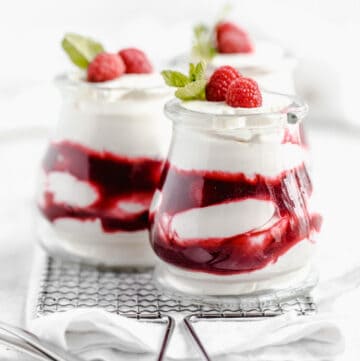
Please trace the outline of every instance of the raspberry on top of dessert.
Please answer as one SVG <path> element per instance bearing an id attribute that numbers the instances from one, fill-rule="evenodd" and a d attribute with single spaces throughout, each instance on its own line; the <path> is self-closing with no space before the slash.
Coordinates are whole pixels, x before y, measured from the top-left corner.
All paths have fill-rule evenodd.
<path id="1" fill-rule="evenodd" d="M 90 82 L 103 82 L 113 80 L 125 74 L 147 74 L 153 72 L 153 67 L 147 56 L 142 50 L 135 48 L 125 48 L 120 50 L 117 54 L 106 52 L 101 44 L 90 38 L 76 34 L 70 33 L 65 35 L 62 44 L 63 48 L 66 52 L 73 63 L 80 68 L 87 71 L 87 80 Z"/>
<path id="2" fill-rule="evenodd" d="M 218 52 L 223 54 L 242 53 L 250 53 L 254 51 L 254 46 L 252 42 L 248 33 L 242 28 L 235 24 L 231 22 L 221 22 L 216 25 L 215 31 L 216 35 L 216 47 Z"/>
<path id="3" fill-rule="evenodd" d="M 208 81 L 206 78 L 206 63 L 202 61 L 196 65 L 190 63 L 189 70 L 189 74 L 186 75 L 177 71 L 168 70 L 164 70 L 162 74 L 167 85 L 178 88 L 174 95 L 182 100 L 205 100 L 213 102 L 221 102 L 225 101 L 230 107 L 255 108 L 262 106 L 262 94 L 256 81 L 252 79 L 244 77 L 234 68 L 228 65 L 220 67 L 213 72 Z"/>
<path id="4" fill-rule="evenodd" d="M 194 27 L 194 43 L 192 51 L 194 56 L 206 60 L 210 60 L 218 54 L 252 54 L 255 50 L 255 46 L 248 33 L 245 29 L 234 23 L 229 21 L 219 21 L 213 26 L 208 26 L 204 24 L 199 24 Z"/>

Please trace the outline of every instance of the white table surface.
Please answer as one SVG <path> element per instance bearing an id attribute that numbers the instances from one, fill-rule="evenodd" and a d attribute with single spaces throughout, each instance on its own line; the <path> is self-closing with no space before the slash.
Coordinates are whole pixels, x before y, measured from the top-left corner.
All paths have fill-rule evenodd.
<path id="1" fill-rule="evenodd" d="M 36 241 L 33 225 L 33 198 L 36 182 L 36 171 L 44 149 L 47 131 L 40 127 L 25 128 L 33 123 L 22 123 L 23 129 L 4 122 L 0 131 L 0 278 L 0 320 L 20 325 L 24 324 L 24 313 L 34 245 Z M 335 129 L 322 130 L 310 127 L 308 134 L 311 143 L 314 175 L 313 179 L 316 187 L 318 200 L 325 220 L 319 246 L 319 265 L 322 279 L 331 278 L 351 268 L 352 265 L 360 263 L 359 252 L 360 248 L 358 211 L 357 206 L 360 202 L 360 168 L 359 164 L 360 146 L 360 131 L 345 132 Z M 337 310 L 343 314 L 347 344 L 346 353 L 337 360 L 353 361 L 360 359 L 360 346 L 358 341 L 360 330 L 360 291 L 355 291 L 346 297 L 337 301 Z M 0 348 L 1 359 L 22 359 L 27 360 L 30 358 L 21 356 L 16 357 Z"/>

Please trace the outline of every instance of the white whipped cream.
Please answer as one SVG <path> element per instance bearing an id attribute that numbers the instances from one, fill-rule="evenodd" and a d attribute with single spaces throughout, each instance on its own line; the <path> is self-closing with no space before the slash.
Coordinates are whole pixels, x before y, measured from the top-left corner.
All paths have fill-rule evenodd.
<path id="1" fill-rule="evenodd" d="M 184 243 L 184 245 L 188 239 L 191 243 L 193 239 L 224 238 L 245 233 L 264 226 L 274 216 L 275 208 L 273 202 L 254 199 L 246 199 L 239 201 L 226 203 L 200 208 L 196 208 L 176 214 L 171 223 L 171 231 L 175 232 Z"/>
<path id="2" fill-rule="evenodd" d="M 121 89 L 129 91 L 137 90 L 153 92 L 156 88 L 160 91 L 165 89 L 164 81 L 162 77 L 159 73 L 141 74 L 125 74 L 113 80 L 101 82 L 88 82 L 84 73 L 77 72 L 75 73 L 70 73 L 65 76 L 68 80 L 79 86 L 83 88 L 90 88 L 95 91 L 98 89 Z"/>
<path id="3" fill-rule="evenodd" d="M 148 233 L 146 230 L 133 232 L 122 232 L 104 233 L 101 227 L 101 222 L 97 220 L 80 221 L 68 218 L 58 219 L 53 224 L 39 217 L 38 222 L 38 231 L 43 245 L 51 250 L 59 248 L 61 252 L 65 251 L 71 253 L 72 255 L 87 259 L 88 262 L 100 263 L 109 266 L 151 266 L 155 264 L 155 257 L 148 240 Z"/>
<path id="4" fill-rule="evenodd" d="M 170 123 L 163 114 L 163 106 L 170 97 L 172 91 L 162 84 L 160 74 L 132 74 L 125 75 L 113 81 L 98 83 L 89 83 L 77 78 L 74 94 L 70 96 L 66 93 L 60 116 L 60 120 L 53 136 L 53 141 L 70 141 L 78 143 L 100 152 L 105 151 L 124 156 L 137 157 L 163 158 L 166 154 L 170 139 L 171 127 Z"/>
<path id="5" fill-rule="evenodd" d="M 224 102 L 218 102 L 199 100 L 185 101 L 181 102 L 181 106 L 186 109 L 202 113 L 220 115 L 235 115 L 244 116 L 250 114 L 262 114 L 262 121 L 265 125 L 269 122 L 269 118 L 266 117 L 265 113 L 271 113 L 280 112 L 284 110 L 291 105 L 292 99 L 285 96 L 267 92 L 262 92 L 262 103 L 261 107 L 251 108 L 233 107 L 228 105 Z M 282 117 L 286 120 L 286 114 L 283 114 Z M 279 118 L 281 115 L 279 113 Z"/>
<path id="6" fill-rule="evenodd" d="M 132 103 L 132 109 L 129 108 L 129 114 L 122 113 L 109 115 L 98 112 L 85 112 L 81 109 L 77 108 L 77 103 L 70 106 L 64 107 L 61 115 L 62 119 L 54 133 L 53 140 L 57 142 L 68 141 L 78 143 L 99 152 L 107 151 L 121 156 L 134 157 L 147 157 L 157 159 L 165 157 L 170 140 L 171 126 L 170 121 L 164 117 L 162 110 L 165 99 L 160 101 L 148 103 L 147 113 L 131 114 L 136 106 L 135 102 Z"/>
<path id="7" fill-rule="evenodd" d="M 251 179 L 257 174 L 267 177 L 276 177 L 286 170 L 292 169 L 303 164 L 305 157 L 305 151 L 301 146 L 289 143 L 283 144 L 279 141 L 279 135 L 275 135 L 275 141 L 270 137 L 257 139 L 257 142 L 247 142 L 235 137 L 230 138 L 222 134 L 206 133 L 198 131 L 178 128 L 174 136 L 175 137 L 169 159 L 170 163 L 177 168 L 185 170 L 220 171 L 232 173 L 242 173 Z"/>
<path id="8" fill-rule="evenodd" d="M 209 62 L 208 71 L 209 76 L 217 68 L 221 66 L 228 65 L 235 67 L 244 76 L 254 78 L 264 88 L 273 91 L 290 94 L 295 94 L 295 86 L 293 76 L 293 71 L 296 65 L 296 60 L 285 55 L 283 49 L 279 46 L 273 43 L 266 41 L 255 42 L 255 51 L 251 53 L 239 54 L 218 54 Z"/>
<path id="9" fill-rule="evenodd" d="M 257 41 L 254 45 L 254 51 L 250 53 L 226 54 L 218 54 L 213 58 L 211 62 L 211 66 L 216 67 L 226 65 L 230 65 L 234 67 L 239 69 L 246 68 L 258 68 L 259 71 L 262 71 L 279 67 L 284 57 L 284 52 L 283 48 L 278 45 L 271 42 L 265 41 Z"/>
<path id="10" fill-rule="evenodd" d="M 287 122 L 287 114 L 283 111 L 291 104 L 291 98 L 265 92 L 263 106 L 258 108 L 234 108 L 227 105 L 223 102 L 195 101 L 182 101 L 179 106 L 194 112 L 189 114 L 192 119 L 189 126 L 183 126 L 180 121 L 173 135 L 173 141 L 169 159 L 172 165 L 183 170 L 198 170 L 221 171 L 233 173 L 244 173 L 248 178 L 252 178 L 257 174 L 269 177 L 274 177 L 286 170 L 292 169 L 300 165 L 304 162 L 306 155 L 305 149 L 300 145 L 289 143 L 282 144 L 285 132 L 285 126 L 291 127 Z"/>
<path id="11" fill-rule="evenodd" d="M 145 205 L 137 203 L 138 202 L 124 201 L 119 201 L 117 204 L 118 208 L 125 212 L 129 214 L 137 214 L 146 210 L 147 208 Z"/>
<path id="12" fill-rule="evenodd" d="M 279 258 L 276 263 L 269 264 L 263 269 L 244 274 L 236 275 L 221 276 L 200 272 L 189 271 L 161 262 L 157 272 L 157 278 L 159 283 L 178 292 L 193 295 L 216 295 L 220 296 L 253 293 L 257 291 L 286 289 L 300 285 L 308 278 L 311 271 L 311 262 L 314 252 L 315 245 L 308 240 L 304 239 Z"/>
<path id="13" fill-rule="evenodd" d="M 71 175 L 67 173 L 61 172 L 52 172 L 48 175 L 46 183 L 46 190 L 52 193 L 54 197 L 54 201 L 58 203 L 65 203 L 70 206 L 79 207 L 88 207 L 97 200 L 98 196 L 97 192 L 88 182 L 80 181 Z"/>

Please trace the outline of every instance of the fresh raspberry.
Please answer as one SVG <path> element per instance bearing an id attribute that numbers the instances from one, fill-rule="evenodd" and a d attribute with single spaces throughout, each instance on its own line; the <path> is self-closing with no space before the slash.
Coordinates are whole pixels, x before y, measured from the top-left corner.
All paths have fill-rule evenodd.
<path id="1" fill-rule="evenodd" d="M 223 22 L 218 24 L 216 28 L 217 50 L 221 53 L 249 53 L 254 50 L 253 45 L 251 41 L 247 32 L 236 25 L 230 22 Z"/>
<path id="2" fill-rule="evenodd" d="M 117 54 L 112 54 L 103 52 L 97 55 L 89 65 L 87 71 L 87 80 L 91 82 L 101 82 L 115 79 L 121 75 L 125 72 L 125 65 L 123 61 L 119 58 Z"/>
<path id="3" fill-rule="evenodd" d="M 241 76 L 236 69 L 230 66 L 223 66 L 215 70 L 206 86 L 206 99 L 210 101 L 225 101 L 226 95 L 228 88 L 233 81 Z"/>
<path id="4" fill-rule="evenodd" d="M 216 29 L 216 35 L 218 36 L 223 33 L 234 31 L 239 32 L 244 35 L 247 35 L 247 32 L 243 29 L 241 28 L 237 25 L 231 22 L 221 22 L 217 24 Z"/>
<path id="5" fill-rule="evenodd" d="M 256 81 L 249 78 L 242 77 L 235 80 L 230 84 L 226 97 L 226 103 L 233 107 L 240 107 L 249 108 L 260 107 L 262 104 L 262 96 L 260 90 Z"/>
<path id="6" fill-rule="evenodd" d="M 152 65 L 144 52 L 138 49 L 134 48 L 129 48 L 121 50 L 118 54 L 124 62 L 126 67 L 126 73 L 151 73 L 153 70 Z"/>

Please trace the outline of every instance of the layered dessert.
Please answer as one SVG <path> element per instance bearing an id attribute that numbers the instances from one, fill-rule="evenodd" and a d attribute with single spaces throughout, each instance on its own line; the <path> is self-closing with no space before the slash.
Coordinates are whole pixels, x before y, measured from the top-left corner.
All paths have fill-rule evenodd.
<path id="1" fill-rule="evenodd" d="M 57 77 L 56 82 L 63 96 L 60 118 L 42 163 L 38 196 L 38 206 L 41 213 L 39 228 L 41 240 L 47 249 L 56 253 L 61 253 L 90 262 L 113 266 L 122 265 L 148 265 L 153 263 L 153 253 L 148 244 L 148 212 L 153 193 L 159 181 L 162 162 L 166 154 L 170 137 L 170 125 L 163 115 L 163 104 L 169 96 L 169 89 L 163 85 L 161 76 L 153 72 L 151 64 L 144 53 L 137 49 L 125 49 L 116 54 L 101 52 L 88 65 L 84 72 L 69 73 Z"/>
<path id="2" fill-rule="evenodd" d="M 227 21 L 220 21 L 214 26 L 197 25 L 194 29 L 194 36 L 192 54 L 193 61 L 203 59 L 208 62 L 208 69 L 210 73 L 220 66 L 230 65 L 238 70 L 245 76 L 255 79 L 261 87 L 268 90 L 287 94 L 291 94 L 295 93 L 293 73 L 296 64 L 295 59 L 287 54 L 281 46 L 269 40 L 254 40 L 245 29 L 233 22 Z"/>
<path id="3" fill-rule="evenodd" d="M 162 262 L 159 273 L 159 281 L 177 291 L 193 294 L 216 295 L 233 295 L 295 286 L 307 279 L 311 270 L 311 257 L 314 247 L 314 235 L 320 230 L 321 218 L 311 207 L 312 186 L 306 164 L 306 153 L 299 126 L 307 108 L 290 97 L 273 93 L 261 92 L 254 80 L 243 77 L 233 68 L 227 66 L 216 70 L 203 90 L 189 99 L 189 84 L 187 95 L 189 100 L 183 97 L 186 89 L 176 91 L 180 98 L 166 104 L 166 115 L 175 122 L 171 149 L 151 206 L 150 214 L 152 247 Z"/>

